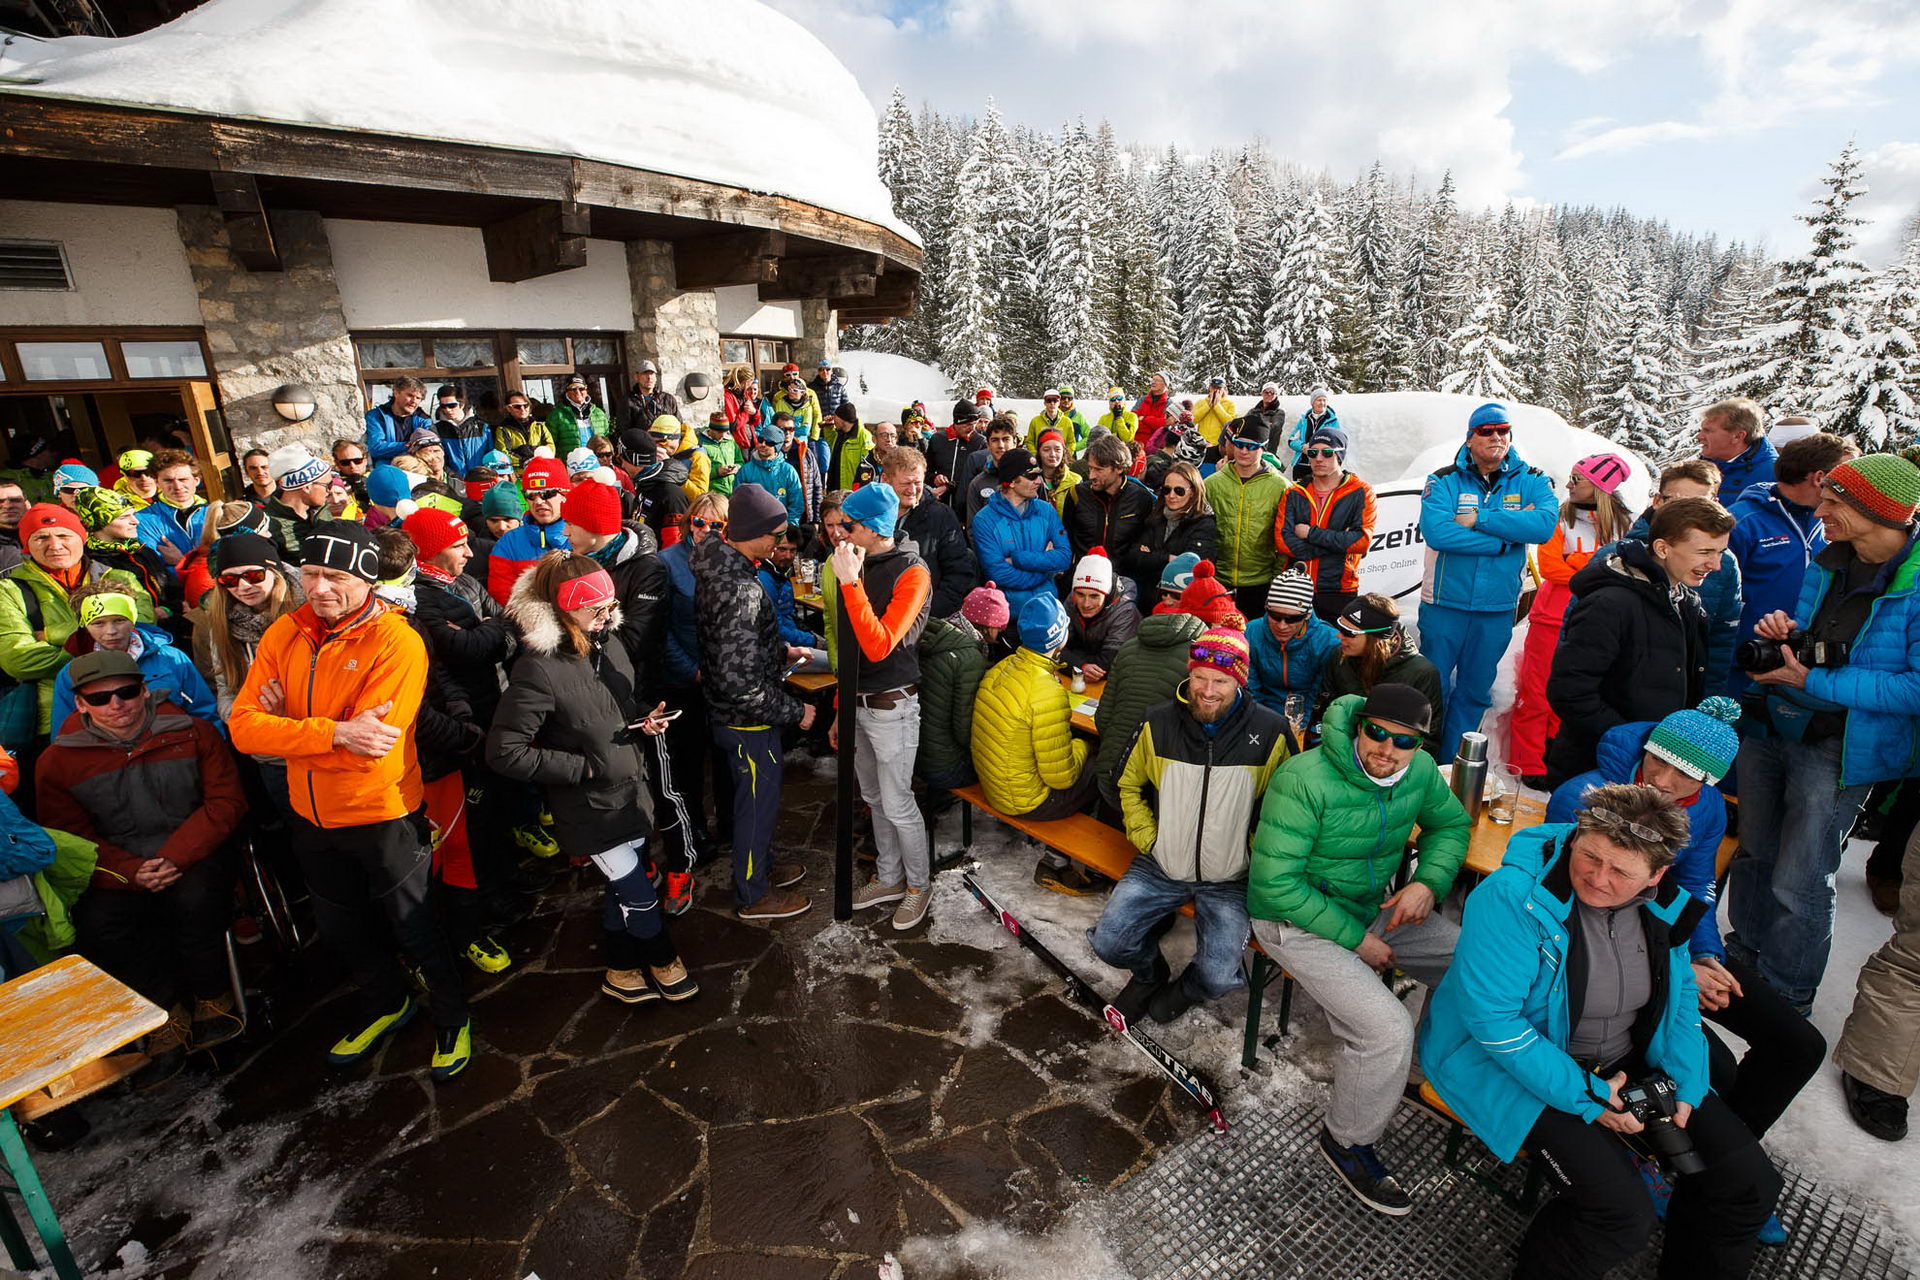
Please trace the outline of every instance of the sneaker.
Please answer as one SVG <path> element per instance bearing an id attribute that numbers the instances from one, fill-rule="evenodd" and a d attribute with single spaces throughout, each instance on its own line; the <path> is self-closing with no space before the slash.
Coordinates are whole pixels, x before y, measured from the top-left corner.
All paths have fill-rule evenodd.
<path id="1" fill-rule="evenodd" d="M 551 829 L 555 824 L 555 819 L 550 809 L 543 807 L 538 816 L 538 825 L 544 829 Z"/>
<path id="2" fill-rule="evenodd" d="M 1757 1234 L 1758 1244 L 1770 1247 L 1777 1246 L 1785 1243 L 1788 1237 L 1786 1228 L 1777 1213 L 1770 1215 Z"/>
<path id="3" fill-rule="evenodd" d="M 1077 864 L 1070 863 L 1063 867 L 1056 867 L 1042 860 L 1036 867 L 1033 878 L 1035 885 L 1066 896 L 1089 896 L 1096 892 L 1096 885 Z"/>
<path id="4" fill-rule="evenodd" d="M 908 888 L 893 915 L 892 928 L 897 931 L 907 931 L 919 926 L 926 917 L 930 900 L 930 891 L 926 889 L 914 889 Z"/>
<path id="5" fill-rule="evenodd" d="M 1857 1125 L 1870 1135 L 1885 1141 L 1900 1141 L 1906 1136 L 1908 1128 L 1908 1099 L 1881 1090 L 1843 1072 L 1843 1092 L 1849 1113 Z"/>
<path id="6" fill-rule="evenodd" d="M 678 916 L 686 913 L 693 905 L 694 876 L 690 873 L 668 872 L 666 878 L 663 908 L 668 916 Z"/>
<path id="7" fill-rule="evenodd" d="M 168 1021 L 145 1037 L 144 1051 L 150 1061 L 130 1077 L 131 1086 L 137 1091 L 151 1091 L 161 1087 L 173 1079 L 184 1067 L 189 1045 L 190 1029 L 184 1008 L 176 1005 L 170 1012 Z"/>
<path id="8" fill-rule="evenodd" d="M 362 1029 L 336 1042 L 328 1052 L 328 1063 L 335 1065 L 346 1065 L 357 1061 L 371 1052 L 387 1034 L 407 1024 L 417 1012 L 417 1007 L 411 997 L 406 997 L 398 1010 L 376 1018 Z"/>
<path id="9" fill-rule="evenodd" d="M 1203 1002 L 1203 994 L 1189 989 L 1188 981 L 1183 979 L 1162 984 L 1147 1000 L 1146 1012 L 1154 1021 L 1163 1025 L 1175 1022 L 1189 1010 Z"/>
<path id="10" fill-rule="evenodd" d="M 471 1060 L 471 1018 L 456 1028 L 439 1028 L 436 1033 L 435 1048 L 431 1058 L 430 1073 L 435 1080 L 447 1080 L 464 1070 Z"/>
<path id="11" fill-rule="evenodd" d="M 1657 1221 L 1665 1223 L 1673 1190 L 1671 1182 L 1656 1161 L 1634 1153 L 1631 1158 L 1649 1194 Z"/>
<path id="12" fill-rule="evenodd" d="M 692 998 L 700 990 L 697 982 L 688 972 L 682 960 L 676 959 L 667 965 L 659 967 L 650 967 L 648 973 L 659 995 L 670 1002 L 677 1002 Z"/>
<path id="13" fill-rule="evenodd" d="M 1341 1146 L 1324 1127 L 1318 1145 L 1323 1155 L 1358 1199 L 1377 1211 L 1390 1216 L 1403 1216 L 1410 1213 L 1412 1201 L 1378 1156 L 1373 1145 Z"/>
<path id="14" fill-rule="evenodd" d="M 500 943 L 490 935 L 484 935 L 467 944 L 463 954 L 477 969 L 489 974 L 501 972 L 511 965 L 510 955 Z"/>
<path id="15" fill-rule="evenodd" d="M 811 900 L 804 895 L 786 890 L 773 890 L 756 903 L 736 909 L 737 918 L 750 921 L 786 919 L 805 913 L 811 906 Z"/>
<path id="16" fill-rule="evenodd" d="M 196 1000 L 190 1030 L 192 1048 L 196 1051 L 208 1049 L 231 1040 L 242 1034 L 246 1028 L 245 1022 L 235 1011 L 234 1001 L 231 993 L 223 993 L 212 1000 Z"/>
<path id="17" fill-rule="evenodd" d="M 853 909 L 858 910 L 897 903 L 907 896 L 908 890 L 904 882 L 888 885 L 879 881 L 877 877 L 871 877 L 854 891 L 851 901 Z"/>
<path id="18" fill-rule="evenodd" d="M 554 857 L 560 852 L 560 845 L 542 826 L 532 825 L 524 825 L 513 829 L 513 837 L 515 842 L 534 856 L 542 859 Z"/>
<path id="19" fill-rule="evenodd" d="M 638 1004 L 660 999 L 660 994 L 648 980 L 644 970 L 613 970 L 609 969 L 603 979 L 602 992 L 621 1002 L 629 1004 Z"/>
<path id="20" fill-rule="evenodd" d="M 806 870 L 801 864 L 775 862 L 770 871 L 770 884 L 773 889 L 785 889 L 800 882 L 805 878 Z"/>

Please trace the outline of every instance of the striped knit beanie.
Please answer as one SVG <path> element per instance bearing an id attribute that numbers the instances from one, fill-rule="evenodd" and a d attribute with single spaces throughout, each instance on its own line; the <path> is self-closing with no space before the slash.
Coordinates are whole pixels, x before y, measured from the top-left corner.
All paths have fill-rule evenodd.
<path id="1" fill-rule="evenodd" d="M 1732 768 L 1739 746 L 1739 738 L 1735 727 L 1740 715 L 1739 704 L 1729 697 L 1716 696 L 1705 699 L 1696 709 L 1685 709 L 1668 715 L 1655 726 L 1646 745 L 1646 750 L 1692 777 L 1710 784 L 1718 783 Z"/>
<path id="2" fill-rule="evenodd" d="M 1297 614 L 1310 612 L 1313 596 L 1313 586 L 1311 578 L 1303 571 L 1290 569 L 1274 577 L 1267 594 L 1266 607 L 1269 612 L 1275 611 Z"/>
<path id="3" fill-rule="evenodd" d="M 1902 529 L 1911 524 L 1920 505 L 1920 469 L 1902 457 L 1890 454 L 1874 454 L 1841 463 L 1828 473 L 1822 487 L 1878 525 Z"/>

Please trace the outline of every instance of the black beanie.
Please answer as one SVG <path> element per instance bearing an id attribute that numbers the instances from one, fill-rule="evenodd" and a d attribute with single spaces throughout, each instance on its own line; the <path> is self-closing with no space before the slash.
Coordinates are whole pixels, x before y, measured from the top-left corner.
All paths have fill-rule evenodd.
<path id="1" fill-rule="evenodd" d="M 346 572 L 371 584 L 378 581 L 379 549 L 372 532 L 354 521 L 328 520 L 320 522 L 315 530 L 302 538 L 300 545 L 303 564 L 321 566 Z"/>
<path id="2" fill-rule="evenodd" d="M 214 545 L 211 557 L 212 567 L 217 574 L 236 566 L 261 566 L 284 570 L 284 562 L 278 550 L 270 540 L 255 532 L 239 532 L 220 538 Z"/>

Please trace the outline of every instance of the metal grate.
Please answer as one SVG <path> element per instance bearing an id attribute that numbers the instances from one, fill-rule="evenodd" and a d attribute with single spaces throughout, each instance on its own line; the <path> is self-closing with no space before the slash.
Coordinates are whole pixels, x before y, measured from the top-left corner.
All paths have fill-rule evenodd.
<path id="1" fill-rule="evenodd" d="M 1411 1217 L 1387 1221 L 1349 1196 L 1316 1148 L 1322 1116 L 1306 1109 L 1256 1110 L 1241 1106 L 1227 1135 L 1197 1134 L 1172 1149 L 1102 1206 L 1108 1245 L 1134 1275 L 1155 1280 L 1275 1280 L 1357 1276 L 1391 1280 L 1478 1280 L 1506 1272 L 1530 1215 L 1508 1206 L 1494 1192 L 1444 1163 L 1445 1124 L 1422 1109 L 1404 1106 L 1381 1146 L 1417 1204 Z M 1754 1280 L 1912 1280 L 1900 1258 L 1901 1244 L 1882 1214 L 1824 1190 L 1783 1163 L 1785 1185 L 1780 1212 L 1790 1231 L 1786 1245 L 1761 1249 L 1751 1274 Z M 1522 1165 L 1501 1166 L 1478 1143 L 1469 1143 L 1462 1157 L 1517 1195 L 1525 1178 Z M 1652 1247 L 1611 1274 L 1611 1280 L 1642 1280 L 1656 1274 L 1658 1235 Z"/>
<path id="2" fill-rule="evenodd" d="M 65 291 L 72 288 L 62 243 L 51 241 L 0 240 L 0 289 Z"/>

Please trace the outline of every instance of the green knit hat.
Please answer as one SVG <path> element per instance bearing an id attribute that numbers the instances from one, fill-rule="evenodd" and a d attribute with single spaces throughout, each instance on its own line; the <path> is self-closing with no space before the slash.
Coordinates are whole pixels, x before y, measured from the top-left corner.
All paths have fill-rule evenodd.
<path id="1" fill-rule="evenodd" d="M 137 509 L 131 499 L 111 489 L 91 487 L 80 491 L 74 501 L 75 512 L 90 535 L 96 533 L 120 516 Z"/>
<path id="2" fill-rule="evenodd" d="M 1823 486 L 1837 498 L 1879 525 L 1902 529 L 1911 524 L 1920 505 L 1920 468 L 1901 456 L 1890 454 L 1874 454 L 1844 462 L 1829 471 Z"/>
<path id="3" fill-rule="evenodd" d="M 1695 709 L 1680 710 L 1665 717 L 1653 728 L 1645 749 L 1690 776 L 1714 785 L 1731 770 L 1740 743 L 1735 727 L 1740 715 L 1739 704 L 1729 697 L 1715 696 L 1706 699 Z"/>
<path id="4" fill-rule="evenodd" d="M 517 486 L 510 483 L 502 483 L 487 491 L 481 501 L 483 518 L 523 518 L 525 511 L 525 503 Z"/>

